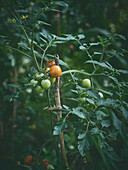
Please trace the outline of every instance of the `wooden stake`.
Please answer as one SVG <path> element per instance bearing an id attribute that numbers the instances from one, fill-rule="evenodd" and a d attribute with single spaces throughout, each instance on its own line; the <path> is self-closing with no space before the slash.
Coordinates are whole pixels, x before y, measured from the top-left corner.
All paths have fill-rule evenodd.
<path id="1" fill-rule="evenodd" d="M 61 149 L 62 159 L 64 160 L 66 168 L 67 167 L 68 167 L 67 159 L 65 151 L 65 146 L 63 132 L 60 134 L 59 134 Z M 61 108 L 60 94 L 59 85 L 59 78 L 56 78 L 55 87 L 55 97 L 56 107 Z M 59 121 L 62 116 L 62 113 L 59 109 L 57 112 L 57 121 Z M 57 65 L 59 65 L 59 56 L 57 55 L 55 55 L 55 60 Z"/>

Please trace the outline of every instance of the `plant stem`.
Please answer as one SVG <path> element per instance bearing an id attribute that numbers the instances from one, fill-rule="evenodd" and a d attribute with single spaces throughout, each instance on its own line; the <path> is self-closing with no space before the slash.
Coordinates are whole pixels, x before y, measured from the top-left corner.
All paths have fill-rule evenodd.
<path id="1" fill-rule="evenodd" d="M 63 132 L 60 134 L 59 135 L 61 148 L 62 160 L 63 158 L 66 167 L 68 168 L 68 164 L 65 150 L 65 146 Z M 60 95 L 59 84 L 59 78 L 56 78 L 55 87 L 55 97 L 56 107 L 61 107 Z M 61 111 L 57 111 L 57 121 L 61 120 L 59 119 L 62 118 L 62 112 Z M 55 56 L 55 60 L 57 64 L 58 66 L 59 64 L 59 56 L 57 55 Z"/>
<path id="2" fill-rule="evenodd" d="M 38 71 L 40 70 L 39 67 L 36 57 L 34 51 L 33 44 L 32 42 L 31 44 L 28 36 L 24 28 L 25 27 L 21 27 L 22 30 L 24 34 L 28 44 L 31 50 L 32 55 L 35 67 Z"/>
<path id="3" fill-rule="evenodd" d="M 55 149 L 57 160 L 59 157 L 58 146 L 57 145 L 56 138 L 52 135 Z M 48 111 L 50 112 L 50 117 L 51 131 L 51 135 L 53 131 L 53 117 L 52 113 L 53 115 L 52 111 Z M 48 106 L 51 107 L 50 96 L 50 92 L 48 88 L 47 92 Z"/>

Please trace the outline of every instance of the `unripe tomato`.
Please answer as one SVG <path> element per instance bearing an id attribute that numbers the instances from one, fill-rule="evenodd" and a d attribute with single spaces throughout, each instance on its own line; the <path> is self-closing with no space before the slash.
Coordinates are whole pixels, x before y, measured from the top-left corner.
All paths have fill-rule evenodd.
<path id="1" fill-rule="evenodd" d="M 43 73 L 38 74 L 37 72 L 35 76 L 37 79 L 41 79 L 44 75 Z"/>
<path id="2" fill-rule="evenodd" d="M 38 81 L 37 81 L 33 79 L 29 82 L 32 83 L 34 87 L 38 84 Z"/>
<path id="3" fill-rule="evenodd" d="M 50 78 L 51 84 L 54 84 L 56 80 L 56 78 L 52 77 Z"/>
<path id="4" fill-rule="evenodd" d="M 83 79 L 82 82 L 82 87 L 87 88 L 91 87 L 91 81 L 88 79 Z"/>
<path id="5" fill-rule="evenodd" d="M 57 78 L 58 76 L 59 78 L 62 72 L 61 68 L 57 65 L 55 65 L 50 68 L 50 73 L 51 77 Z"/>
<path id="6" fill-rule="evenodd" d="M 47 80 L 42 80 L 41 83 L 42 87 L 47 89 L 48 88 L 52 85 L 51 84 L 50 80 L 46 79 Z"/>
<path id="7" fill-rule="evenodd" d="M 29 155 L 24 158 L 24 163 L 28 166 L 32 166 L 33 163 L 35 163 L 35 157 L 31 156 L 33 155 Z"/>
<path id="8" fill-rule="evenodd" d="M 87 100 L 85 99 L 87 98 L 83 97 L 81 98 L 81 102 L 85 103 L 84 102 Z"/>
<path id="9" fill-rule="evenodd" d="M 40 86 L 38 85 L 36 88 L 36 92 L 39 93 L 43 93 L 44 91 L 44 89 Z"/>
<path id="10" fill-rule="evenodd" d="M 103 98 L 103 96 L 104 98 L 103 93 L 99 92 L 98 95 L 99 93 L 100 98 Z"/>
<path id="11" fill-rule="evenodd" d="M 55 61 L 47 61 L 46 65 L 47 67 L 51 67 L 55 65 Z"/>

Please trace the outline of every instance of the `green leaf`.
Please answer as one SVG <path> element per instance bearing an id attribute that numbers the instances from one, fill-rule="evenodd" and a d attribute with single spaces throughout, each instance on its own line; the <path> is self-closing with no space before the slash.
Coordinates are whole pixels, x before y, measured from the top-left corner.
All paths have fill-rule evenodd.
<path id="1" fill-rule="evenodd" d="M 105 127 L 109 127 L 110 125 L 110 120 L 104 120 L 101 122 L 102 128 Z"/>
<path id="2" fill-rule="evenodd" d="M 21 86 L 18 84 L 6 84 L 9 86 L 14 88 L 21 89 Z"/>
<path id="3" fill-rule="evenodd" d="M 78 139 L 82 139 L 86 137 L 86 132 L 82 133 L 81 133 L 78 135 Z"/>
<path id="4" fill-rule="evenodd" d="M 128 112 L 125 108 L 125 107 L 122 106 L 121 108 L 123 115 L 127 120 L 128 117 Z"/>
<path id="5" fill-rule="evenodd" d="M 84 63 L 89 63 L 96 64 L 104 68 L 106 68 L 112 71 L 114 71 L 114 68 L 111 66 L 109 64 L 109 67 L 107 62 L 107 64 L 103 62 L 99 62 L 94 60 L 92 61 L 93 60 L 89 60 Z"/>
<path id="6" fill-rule="evenodd" d="M 114 77 L 112 76 L 108 76 L 109 78 L 113 80 L 116 84 L 118 84 L 118 80 Z"/>
<path id="7" fill-rule="evenodd" d="M 61 60 L 59 60 L 59 64 L 68 68 L 69 68 L 68 64 Z"/>
<path id="8" fill-rule="evenodd" d="M 50 26 L 52 25 L 43 21 L 38 21 L 39 26 L 40 25 L 45 25 Z"/>
<path id="9" fill-rule="evenodd" d="M 113 93 L 111 93 L 105 90 L 99 89 L 97 90 L 108 95 L 113 96 Z"/>
<path id="10" fill-rule="evenodd" d="M 86 101 L 93 105 L 95 104 L 93 100 L 88 98 L 86 98 Z"/>
<path id="11" fill-rule="evenodd" d="M 85 138 L 79 141 L 78 144 L 78 149 L 81 155 L 84 156 L 85 156 L 86 152 L 89 150 L 91 143 L 90 144 L 90 139 L 87 137 L 85 137 Z"/>
<path id="12" fill-rule="evenodd" d="M 98 101 L 98 106 L 104 106 L 108 107 L 117 108 L 119 107 L 119 104 L 116 103 L 116 100 L 112 99 L 111 99 L 107 98 L 109 99 L 103 100 L 103 99 Z"/>
<path id="13" fill-rule="evenodd" d="M 73 108 L 73 111 L 72 109 L 71 113 L 76 115 L 80 118 L 85 119 L 87 115 L 88 112 L 82 107 L 75 107 L 77 108 Z"/>
<path id="14" fill-rule="evenodd" d="M 89 90 L 87 92 L 87 96 L 97 99 L 98 98 L 95 92 L 93 92 Z"/>
<path id="15" fill-rule="evenodd" d="M 57 124 L 54 128 L 53 135 L 60 135 L 58 134 L 62 133 L 63 130 L 65 125 L 66 119 L 62 119 L 64 118 L 60 119 L 57 123 Z"/>
<path id="16" fill-rule="evenodd" d="M 97 120 L 102 120 L 103 118 L 109 116 L 103 112 L 104 111 L 99 110 L 96 112 L 96 116 Z"/>
<path id="17" fill-rule="evenodd" d="M 119 69 L 121 70 L 117 70 L 117 72 L 124 74 L 128 74 L 128 70 L 123 70 Z"/>
<path id="18" fill-rule="evenodd" d="M 94 55 L 101 55 L 103 53 L 98 52 L 94 52 Z"/>
<path id="19" fill-rule="evenodd" d="M 94 129 L 93 127 L 90 131 L 91 134 L 94 135 L 99 134 L 99 130 L 96 126 Z"/>
<path id="20" fill-rule="evenodd" d="M 79 46 L 79 49 L 83 51 L 85 51 L 87 49 L 83 46 Z"/>
<path id="21" fill-rule="evenodd" d="M 54 2 L 51 2 L 52 5 L 57 5 L 65 7 L 68 7 L 68 4 L 62 1 L 58 1 Z"/>
<path id="22" fill-rule="evenodd" d="M 79 40 L 82 39 L 86 38 L 85 37 L 85 35 L 83 34 L 79 34 L 78 36 Z"/>
<path id="23" fill-rule="evenodd" d="M 69 110 L 69 107 L 67 105 L 63 105 L 63 108 L 67 110 Z"/>
<path id="24" fill-rule="evenodd" d="M 113 124 L 116 129 L 120 131 L 121 131 L 121 127 L 122 123 L 121 122 L 116 116 L 113 111 L 112 113 L 111 111 L 112 116 Z"/>
<path id="25" fill-rule="evenodd" d="M 100 42 L 96 42 L 98 43 L 90 43 L 89 42 L 90 46 L 95 46 L 100 45 Z"/>

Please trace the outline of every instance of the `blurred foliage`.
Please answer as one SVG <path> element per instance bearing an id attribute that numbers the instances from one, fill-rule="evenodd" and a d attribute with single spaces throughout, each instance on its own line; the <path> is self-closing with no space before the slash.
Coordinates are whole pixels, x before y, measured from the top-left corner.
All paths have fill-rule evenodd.
<path id="1" fill-rule="evenodd" d="M 0 158 L 0 168 L 4 170 L 13 169 L 26 169 L 24 162 L 24 157 L 30 154 L 35 156 L 39 162 L 45 159 L 50 161 L 54 165 L 55 169 L 63 169 L 63 164 L 61 158 L 56 156 L 53 139 L 50 128 L 50 112 L 42 109 L 48 105 L 47 96 L 47 91 L 40 95 L 29 84 L 31 78 L 34 73 L 32 56 L 30 48 L 21 29 L 22 25 L 26 30 L 28 36 L 34 38 L 34 52 L 37 56 L 37 60 L 40 64 L 42 55 L 44 55 L 44 62 L 43 67 L 45 68 L 46 61 L 53 58 L 56 53 L 60 55 L 60 62 L 63 72 L 70 69 L 82 72 L 86 72 L 91 75 L 73 73 L 63 75 L 61 82 L 61 97 L 62 101 L 64 118 L 58 122 L 55 126 L 54 134 L 57 135 L 63 130 L 65 135 L 66 150 L 69 166 L 72 169 L 80 170 L 89 169 L 128 169 L 128 145 L 127 141 L 128 133 L 127 123 L 128 113 L 128 82 L 127 71 L 128 67 L 127 52 L 128 18 L 128 10 L 127 12 L 128 1 L 124 0 L 106 0 L 78 0 L 52 1 L 53 5 L 50 6 L 51 1 L 39 0 L 2 0 L 0 8 L 0 55 L 0 92 L 1 96 L 0 101 Z M 92 84 L 92 88 L 86 89 L 80 86 L 83 78 L 91 78 Z M 43 9 L 44 10 L 40 15 L 34 29 L 34 35 L 32 35 L 32 31 L 37 14 Z M 54 84 L 50 91 L 51 100 L 55 105 L 54 98 Z M 33 169 L 43 169 L 45 168 L 34 165 Z M 56 123 L 56 112 L 53 112 L 53 119 Z M 95 70 L 94 67 L 98 68 L 95 72 L 95 77 L 90 74 Z M 104 98 L 100 98 L 99 92 L 103 92 Z M 56 135 L 55 138 L 58 144 L 59 139 Z M 82 101 L 80 100 L 86 96 L 86 100 Z M 43 50 L 47 50 L 45 54 Z"/>

